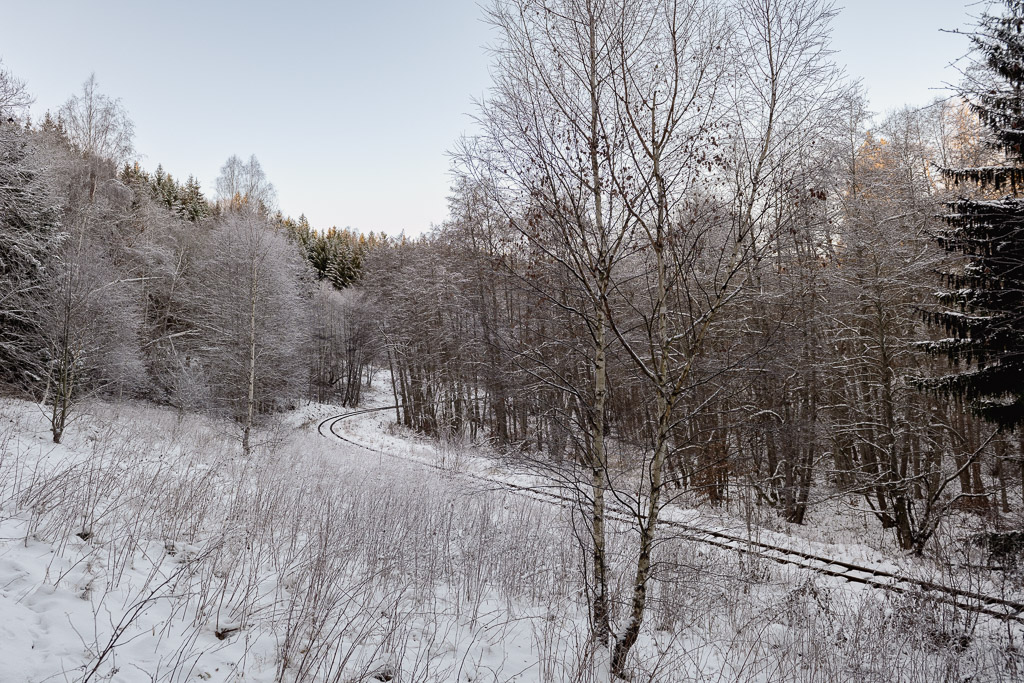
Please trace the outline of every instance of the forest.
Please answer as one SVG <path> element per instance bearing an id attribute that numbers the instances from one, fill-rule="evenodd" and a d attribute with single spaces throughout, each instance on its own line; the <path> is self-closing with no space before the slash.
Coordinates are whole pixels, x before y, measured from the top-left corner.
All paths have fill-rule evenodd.
<path id="1" fill-rule="evenodd" d="M 971 644 L 993 658 L 971 670 L 964 654 L 981 626 L 958 604 L 941 620 L 938 669 L 800 669 L 793 663 L 674 676 L 650 664 L 652 623 L 694 614 L 667 597 L 666 576 L 701 563 L 664 530 L 680 509 L 729 520 L 751 539 L 763 532 L 870 546 L 902 567 L 932 567 L 945 581 L 1013 601 L 1024 596 L 1024 210 L 1024 2 L 993 3 L 975 26 L 961 28 L 969 60 L 953 93 L 928 105 L 877 114 L 863 91 L 834 61 L 829 40 L 839 10 L 824 0 L 494 0 L 480 10 L 497 37 L 489 52 L 493 87 L 475 106 L 476 131 L 452 143 L 449 219 L 421 236 L 366 234 L 285 216 L 258 158 L 227 158 L 213 188 L 140 164 L 126 107 L 91 78 L 61 108 L 33 121 L 31 86 L 0 65 L 0 393 L 8 406 L 35 406 L 53 449 L 87 431 L 97 405 L 214 421 L 233 499 L 222 511 L 271 547 L 315 537 L 323 519 L 282 541 L 276 523 L 245 518 L 242 502 L 261 511 L 263 461 L 291 462 L 277 453 L 282 420 L 370 407 L 386 417 L 386 432 L 447 453 L 473 453 L 530 477 L 530 489 L 558 489 L 571 508 L 562 540 L 508 541 L 521 554 L 529 543 L 573 546 L 565 590 L 585 626 L 574 651 L 553 648 L 559 666 L 527 680 L 948 680 L 970 670 L 978 680 L 1013 680 L 1024 674 L 1019 612 L 1002 622 L 999 645 Z M 88 521 L 57 525 L 51 484 L 30 480 L 10 436 L 0 435 L 0 494 L 5 523 L 23 518 L 49 543 L 95 543 L 107 494 L 95 487 Z M 333 642 L 297 628 L 283 637 L 271 680 L 365 680 L 346 671 Z M 408 673 L 363 663 L 378 680 L 456 680 L 450 674 Z M 99 680 L 113 659 L 99 646 L 75 680 Z M 388 471 L 370 464 L 375 495 L 389 498 Z M 259 610 L 248 606 L 216 635 L 242 630 Z M 356 514 L 309 481 L 319 505 Z M 526 512 L 522 529 L 547 529 L 542 513 Z M 309 575 L 309 589 L 328 590 L 329 575 Z M 192 670 L 176 664 L 165 680 L 189 680 Z M 210 576 L 257 570 L 255 559 Z M 178 501 L 174 514 L 186 520 L 195 510 Z M 421 571 L 402 564 L 373 575 Z"/>

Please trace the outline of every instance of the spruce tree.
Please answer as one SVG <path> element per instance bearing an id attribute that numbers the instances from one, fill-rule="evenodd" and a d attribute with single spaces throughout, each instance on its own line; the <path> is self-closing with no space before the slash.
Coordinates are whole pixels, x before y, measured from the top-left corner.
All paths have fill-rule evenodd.
<path id="1" fill-rule="evenodd" d="M 162 165 L 158 165 L 152 181 L 151 190 L 153 198 L 164 205 L 174 213 L 179 213 L 181 204 L 180 197 L 180 189 L 171 174 L 165 172 Z"/>
<path id="2" fill-rule="evenodd" d="M 208 202 L 202 192 L 199 181 L 193 176 L 189 176 L 179 195 L 179 205 L 177 211 L 178 216 L 186 221 L 198 222 L 209 216 L 211 212 Z"/>
<path id="3" fill-rule="evenodd" d="M 944 273 L 944 290 L 938 293 L 939 310 L 929 314 L 930 321 L 944 328 L 949 338 L 926 345 L 933 352 L 947 355 L 955 370 L 951 374 L 924 382 L 925 387 L 966 398 L 979 415 L 1007 429 L 1024 423 L 1024 198 L 1024 82 L 1024 0 L 1006 0 L 1003 16 L 984 15 L 971 38 L 978 60 L 969 85 L 961 93 L 987 130 L 986 144 L 999 154 L 1000 163 L 981 167 L 942 169 L 945 178 L 955 184 L 970 182 L 980 190 L 972 197 L 963 197 L 947 204 L 946 226 L 938 240 L 943 249 L 961 257 L 959 265 Z"/>

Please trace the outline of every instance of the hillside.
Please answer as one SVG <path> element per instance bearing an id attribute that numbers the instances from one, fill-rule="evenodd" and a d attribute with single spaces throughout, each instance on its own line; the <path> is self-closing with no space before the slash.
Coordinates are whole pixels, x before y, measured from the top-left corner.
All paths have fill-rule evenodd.
<path id="1" fill-rule="evenodd" d="M 329 406 L 309 405 L 259 435 L 259 445 L 248 459 L 242 457 L 232 425 L 137 403 L 92 403 L 63 445 L 53 446 L 37 405 L 7 399 L 1 406 L 0 641 L 5 642 L 2 681 L 536 681 L 607 681 L 606 668 L 587 647 L 587 612 L 571 509 L 466 480 L 460 472 L 502 476 L 477 452 L 432 450 L 428 443 L 379 427 L 387 412 L 347 425 L 342 435 L 399 456 L 391 457 L 317 434 L 318 418 L 331 414 Z M 659 547 L 651 613 L 629 667 L 640 680 L 1011 680 L 1019 671 L 1020 628 L 951 608 L 922 595 L 895 596 L 764 560 L 669 538 Z M 616 531 L 614 559 L 623 563 L 630 538 Z"/>

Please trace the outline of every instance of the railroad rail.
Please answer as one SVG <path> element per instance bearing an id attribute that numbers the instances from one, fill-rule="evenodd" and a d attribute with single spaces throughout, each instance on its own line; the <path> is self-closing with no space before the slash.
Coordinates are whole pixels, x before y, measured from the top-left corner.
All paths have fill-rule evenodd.
<path id="1" fill-rule="evenodd" d="M 937 600 L 960 608 L 1000 619 L 1024 623 L 1024 603 L 898 574 L 894 572 L 859 565 L 793 549 L 731 535 L 720 531 L 706 529 L 673 520 L 659 520 L 658 527 L 675 530 L 681 538 L 728 550 L 762 558 L 781 564 L 793 565 L 822 575 L 834 577 L 849 582 L 901 594 L 918 594 L 922 592 Z M 392 453 L 357 442 L 338 433 L 337 426 L 342 420 L 369 413 L 395 409 L 395 405 L 347 412 L 329 417 L 319 422 L 318 431 L 321 436 L 333 438 L 372 452 L 440 471 L 448 471 L 438 465 L 402 457 Z M 573 498 L 538 487 L 516 484 L 469 473 L 458 473 L 458 477 L 477 481 L 515 493 L 565 507 L 573 506 L 577 503 Z M 629 520 L 630 514 L 623 509 L 611 508 L 609 517 L 621 520 Z"/>

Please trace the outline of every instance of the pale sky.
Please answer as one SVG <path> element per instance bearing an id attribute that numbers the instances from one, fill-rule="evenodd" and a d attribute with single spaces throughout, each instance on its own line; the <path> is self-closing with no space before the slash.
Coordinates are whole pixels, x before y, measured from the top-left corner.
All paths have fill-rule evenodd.
<path id="1" fill-rule="evenodd" d="M 475 0 L 353 0 L 270 2 L 262 1 L 182 0 L 160 3 L 136 0 L 0 0 L 0 59 L 13 74 L 27 81 L 36 99 L 34 118 L 59 107 L 95 71 L 100 91 L 122 100 L 136 126 L 135 145 L 144 167 L 153 171 L 159 162 L 176 177 L 197 176 L 209 197 L 221 165 L 231 155 L 256 155 L 277 190 L 281 211 L 295 217 L 304 212 L 316 228 L 349 226 L 360 231 L 418 234 L 445 220 L 450 179 L 447 152 L 462 133 L 472 132 L 473 99 L 484 96 L 489 86 L 487 44 L 491 37 Z M 866 86 L 873 110 L 883 112 L 905 105 L 922 105 L 944 92 L 935 89 L 958 78 L 946 65 L 967 51 L 967 39 L 939 32 L 968 26 L 982 7 L 948 0 L 847 0 L 834 24 L 835 59 Z"/>

